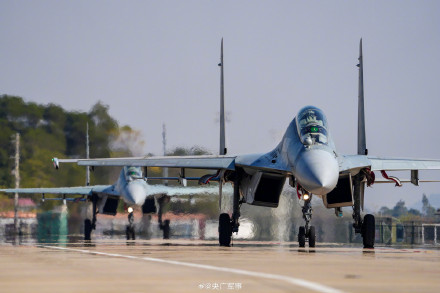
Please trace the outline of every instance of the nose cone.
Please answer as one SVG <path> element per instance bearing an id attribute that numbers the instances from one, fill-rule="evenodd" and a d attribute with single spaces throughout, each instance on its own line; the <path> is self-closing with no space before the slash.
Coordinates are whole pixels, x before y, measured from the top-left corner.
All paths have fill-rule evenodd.
<path id="1" fill-rule="evenodd" d="M 141 206 L 144 204 L 147 193 L 145 187 L 137 182 L 129 182 L 125 188 L 125 200 L 128 204 Z"/>
<path id="2" fill-rule="evenodd" d="M 327 151 L 314 149 L 316 150 L 305 151 L 302 155 L 301 154 L 295 166 L 294 173 L 300 185 L 312 194 L 325 195 L 334 189 L 337 183 L 339 175 L 339 169 L 337 161 L 333 155 Z"/>

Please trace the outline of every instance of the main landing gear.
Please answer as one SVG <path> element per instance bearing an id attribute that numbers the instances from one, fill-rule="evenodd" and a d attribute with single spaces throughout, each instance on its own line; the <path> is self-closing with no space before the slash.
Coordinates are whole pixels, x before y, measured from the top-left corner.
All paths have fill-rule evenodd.
<path id="1" fill-rule="evenodd" d="M 234 232 L 238 233 L 239 228 L 240 206 L 241 205 L 240 201 L 239 182 L 238 176 L 237 174 L 234 183 L 233 207 L 232 219 L 228 213 L 224 213 L 220 214 L 219 219 L 219 229 L 218 227 L 219 235 L 219 245 L 228 247 L 231 245 L 232 233 Z"/>
<path id="2" fill-rule="evenodd" d="M 375 218 L 374 216 L 370 214 L 366 214 L 362 220 L 360 215 L 355 212 L 353 214 L 354 221 L 355 219 L 353 226 L 355 230 L 355 233 L 360 233 L 363 239 L 363 244 L 364 248 L 374 248 L 375 238 Z"/>
<path id="3" fill-rule="evenodd" d="M 98 212 L 97 208 L 97 204 L 98 198 L 96 195 L 93 195 L 91 199 L 92 201 L 92 220 L 91 220 L 88 218 L 87 217 L 84 221 L 84 239 L 85 241 L 89 241 L 91 240 L 91 236 L 92 230 L 95 230 L 96 228 L 96 220 L 97 220 L 96 216 Z"/>
<path id="4" fill-rule="evenodd" d="M 364 193 L 365 183 L 361 181 L 363 180 L 362 174 L 358 174 L 354 179 L 354 191 L 353 220 L 354 218 L 353 228 L 355 229 L 355 233 L 360 233 L 363 239 L 364 248 L 374 248 L 375 238 L 375 219 L 373 215 L 369 214 L 365 215 L 362 221 L 361 212 L 361 200 L 363 200 L 363 195 Z"/>
<path id="5" fill-rule="evenodd" d="M 134 216 L 134 212 L 133 208 L 129 207 L 128 210 L 129 214 L 128 215 L 128 221 L 129 223 L 126 228 L 126 239 L 129 240 L 135 240 L 135 233 Z"/>
<path id="6" fill-rule="evenodd" d="M 231 242 L 232 234 L 232 228 L 231 219 L 228 213 L 221 213 L 219 217 L 219 229 L 218 227 L 219 235 L 219 245 L 221 246 L 225 246 L 229 247 Z"/>
<path id="7" fill-rule="evenodd" d="M 313 226 L 309 226 L 309 223 L 312 217 L 312 213 L 311 200 L 312 196 L 306 193 L 303 195 L 304 199 L 304 206 L 302 207 L 303 219 L 306 221 L 305 226 L 300 226 L 299 229 L 298 237 L 299 247 L 305 247 L 305 243 L 307 242 L 309 243 L 309 247 L 315 247 L 316 239 L 315 227 Z"/>
<path id="8" fill-rule="evenodd" d="M 362 232 L 363 242 L 364 248 L 374 248 L 375 234 L 375 219 L 373 215 L 369 214 L 368 214 L 364 216 L 364 219 L 362 225 L 361 234 Z"/>
<path id="9" fill-rule="evenodd" d="M 158 199 L 158 206 L 159 204 L 158 213 L 158 217 L 159 227 L 163 232 L 163 239 L 169 239 L 170 237 L 170 220 L 166 219 L 167 220 L 162 220 L 163 207 L 165 203 L 169 201 L 169 198 L 165 195 L 159 198 Z"/>

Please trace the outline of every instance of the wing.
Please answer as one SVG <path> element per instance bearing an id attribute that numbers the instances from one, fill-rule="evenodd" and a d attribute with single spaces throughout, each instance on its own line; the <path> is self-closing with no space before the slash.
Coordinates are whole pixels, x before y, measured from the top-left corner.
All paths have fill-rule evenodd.
<path id="1" fill-rule="evenodd" d="M 440 170 L 440 160 L 426 159 L 415 159 L 397 158 L 375 157 L 360 155 L 352 155 L 348 156 L 343 156 L 339 157 L 339 165 L 341 174 L 349 172 L 353 174 L 356 174 L 363 169 L 369 169 L 369 172 L 380 171 L 386 180 L 374 179 L 374 175 L 371 180 L 375 183 L 394 183 L 399 187 L 403 183 L 410 182 L 416 185 L 423 182 L 440 182 L 439 180 L 420 180 L 418 172 L 420 170 Z M 385 171 L 407 171 L 411 170 L 411 179 L 400 179 L 396 177 L 387 175 Z"/>
<path id="2" fill-rule="evenodd" d="M 359 170 L 363 168 L 370 168 L 371 171 L 394 171 L 417 170 L 440 170 L 440 160 L 430 159 L 415 159 L 397 158 L 375 157 L 360 155 L 349 155 L 347 156 L 341 156 L 339 164 L 340 168 L 340 172 L 356 170 Z"/>
<path id="3" fill-rule="evenodd" d="M 393 158 L 367 157 L 371 163 L 371 170 L 374 171 L 384 170 L 393 171 L 416 170 L 440 170 L 440 160 L 424 159 L 415 159 Z"/>
<path id="4" fill-rule="evenodd" d="M 181 168 L 227 170 L 235 170 L 237 166 L 259 170 L 263 171 L 287 174 L 291 172 L 286 163 L 281 160 L 275 160 L 271 153 L 265 154 L 255 154 L 235 156 L 176 156 L 154 157 L 142 157 L 120 158 L 85 159 L 54 159 L 56 164 L 65 162 L 70 163 L 75 162 L 79 165 L 84 166 L 126 166 L 149 167 L 160 167 Z"/>
<path id="5" fill-rule="evenodd" d="M 235 156 L 175 156 L 177 157 L 170 156 L 168 157 L 157 157 L 145 158 L 146 157 L 123 158 L 90 159 L 81 159 L 77 160 L 77 165 L 88 166 L 127 166 L 150 167 L 162 167 L 183 168 L 206 169 L 216 169 L 235 170 Z"/>
<path id="6" fill-rule="evenodd" d="M 103 193 L 111 195 L 117 196 L 119 195 L 115 190 L 113 185 L 98 185 L 94 186 L 90 186 L 68 187 L 64 187 L 42 188 L 28 188 L 6 189 L 0 189 L 0 192 L 9 193 L 34 194 L 51 194 L 74 195 L 83 195 L 90 196 L 95 193 Z"/>
<path id="7" fill-rule="evenodd" d="M 241 155 L 236 157 L 235 164 L 245 169 L 251 169 L 268 172 L 282 174 L 286 175 L 291 174 L 291 169 L 287 163 L 279 156 L 277 152 L 271 152 L 267 153 L 261 154 L 257 154 Z"/>

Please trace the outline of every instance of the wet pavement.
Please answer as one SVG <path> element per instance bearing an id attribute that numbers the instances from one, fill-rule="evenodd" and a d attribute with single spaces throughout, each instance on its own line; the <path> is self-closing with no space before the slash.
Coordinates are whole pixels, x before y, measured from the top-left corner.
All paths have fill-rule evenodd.
<path id="1" fill-rule="evenodd" d="M 87 243 L 82 241 L 66 244 L 35 244 L 13 245 L 8 243 L 0 245 L 0 292 L 263 292 L 440 292 L 440 250 L 435 248 L 401 248 L 377 247 L 373 250 L 363 250 L 360 245 L 351 246 L 332 244 L 319 244 L 316 249 L 298 248 L 297 242 L 287 243 L 244 241 L 235 242 L 233 247 L 217 247 L 217 241 L 167 240 L 138 240 L 134 241 L 114 240 L 100 240 Z"/>

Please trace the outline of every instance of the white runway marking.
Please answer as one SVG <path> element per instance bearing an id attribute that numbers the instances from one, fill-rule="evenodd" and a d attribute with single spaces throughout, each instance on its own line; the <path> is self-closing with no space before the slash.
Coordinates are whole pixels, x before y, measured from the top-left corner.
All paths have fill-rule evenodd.
<path id="1" fill-rule="evenodd" d="M 323 285 L 301 279 L 280 275 L 257 272 L 231 268 L 199 264 L 177 261 L 158 259 L 160 258 L 141 257 L 95 251 L 94 251 L 53 246 L 38 246 L 44 248 L 71 251 L 106 256 L 141 260 L 160 263 L 203 269 L 223 272 L 243 275 L 260 278 L 282 281 L 318 292 L 327 293 L 344 293 L 342 291 Z"/>

